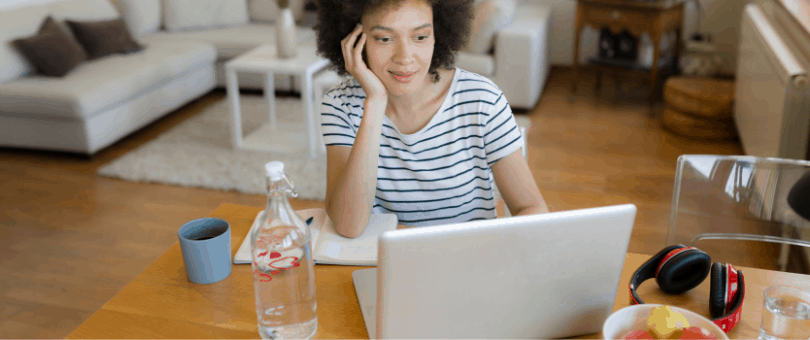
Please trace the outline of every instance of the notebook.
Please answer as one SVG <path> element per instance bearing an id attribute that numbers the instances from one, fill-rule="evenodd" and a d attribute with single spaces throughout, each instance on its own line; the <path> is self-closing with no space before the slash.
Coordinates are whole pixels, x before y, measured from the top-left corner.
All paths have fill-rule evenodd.
<path id="1" fill-rule="evenodd" d="M 375 266 L 377 262 L 377 252 L 378 238 L 383 232 L 397 229 L 398 220 L 395 214 L 371 214 L 368 225 L 361 235 L 354 239 L 341 236 L 336 232 L 332 223 L 324 209 L 307 209 L 296 211 L 304 220 L 312 218 L 310 226 L 312 252 L 314 263 L 327 264 Z M 250 238 L 246 237 L 233 259 L 233 264 L 250 264 L 252 260 L 250 248 Z M 259 218 L 262 212 L 258 213 L 247 236 L 251 234 L 259 226 Z"/>
<path id="2" fill-rule="evenodd" d="M 604 322 L 612 311 L 636 212 L 636 206 L 625 205 L 478 221 L 440 226 L 387 231 L 380 236 L 378 268 L 353 271 L 353 281 L 369 337 L 376 338 L 559 338 L 599 332 Z"/>

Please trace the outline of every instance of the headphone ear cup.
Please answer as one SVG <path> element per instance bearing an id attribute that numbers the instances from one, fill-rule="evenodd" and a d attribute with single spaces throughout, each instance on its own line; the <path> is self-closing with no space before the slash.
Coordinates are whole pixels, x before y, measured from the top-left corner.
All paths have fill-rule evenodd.
<path id="1" fill-rule="evenodd" d="M 680 294 L 689 290 L 699 285 L 709 274 L 711 267 L 711 260 L 708 254 L 696 249 L 689 249 L 675 255 L 662 264 L 656 275 L 656 280 L 661 290 L 668 294 Z"/>
<path id="2" fill-rule="evenodd" d="M 710 294 L 710 313 L 713 319 L 723 316 L 725 309 L 725 302 L 727 286 L 726 280 L 727 274 L 726 275 L 727 268 L 719 262 L 714 262 L 711 269 Z"/>

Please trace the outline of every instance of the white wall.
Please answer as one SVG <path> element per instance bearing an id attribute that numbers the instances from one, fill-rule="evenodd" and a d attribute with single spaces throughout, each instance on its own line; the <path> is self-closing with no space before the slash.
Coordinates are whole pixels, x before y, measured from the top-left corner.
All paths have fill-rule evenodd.
<path id="1" fill-rule="evenodd" d="M 6 10 L 11 9 L 37 4 L 45 3 L 50 2 L 57 1 L 59 0 L 0 0 L 0 10 Z"/>
<path id="2" fill-rule="evenodd" d="M 717 46 L 718 54 L 723 60 L 721 67 L 721 72 L 727 74 L 733 74 L 736 68 L 736 61 L 739 27 L 744 6 L 753 0 L 698 0 L 702 5 L 703 10 L 701 22 L 702 31 L 713 35 L 713 41 Z M 549 42 L 552 48 L 551 55 L 551 63 L 557 65 L 571 65 L 573 59 L 574 23 L 576 7 L 576 0 L 524 0 L 534 2 L 552 4 L 555 15 Z M 596 42 L 598 37 L 598 31 L 592 28 L 585 28 L 583 32 L 580 44 L 581 59 L 583 60 L 597 52 Z M 688 0 L 685 11 L 684 30 L 685 37 L 690 36 L 697 28 L 697 14 L 694 2 Z"/>

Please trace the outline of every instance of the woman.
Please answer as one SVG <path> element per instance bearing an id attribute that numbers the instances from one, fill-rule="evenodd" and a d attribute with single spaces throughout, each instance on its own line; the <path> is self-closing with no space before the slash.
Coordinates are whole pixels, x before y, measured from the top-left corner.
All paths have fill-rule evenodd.
<path id="1" fill-rule="evenodd" d="M 322 129 L 327 151 L 327 184 L 326 209 L 340 235 L 357 238 L 365 228 L 371 213 L 395 213 L 402 225 L 436 225 L 496 217 L 493 178 L 513 216 L 549 212 L 520 149 L 522 138 L 506 99 L 496 85 L 484 77 L 452 67 L 455 53 L 467 42 L 472 18 L 472 0 L 369 0 L 363 1 L 319 0 L 318 23 L 316 27 L 319 53 L 330 59 L 339 74 L 352 77 L 324 95 L 321 111 Z"/>

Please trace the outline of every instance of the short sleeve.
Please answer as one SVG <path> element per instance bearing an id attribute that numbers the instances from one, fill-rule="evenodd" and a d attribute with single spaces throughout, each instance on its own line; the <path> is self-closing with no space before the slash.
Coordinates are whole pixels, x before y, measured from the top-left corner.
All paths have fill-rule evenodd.
<path id="1" fill-rule="evenodd" d="M 485 124 L 484 147 L 486 154 L 487 162 L 490 166 L 502 158 L 509 155 L 522 147 L 523 143 L 520 129 L 517 124 L 510 107 L 502 92 L 488 112 L 487 120 Z"/>
<path id="2" fill-rule="evenodd" d="M 352 146 L 356 135 L 356 130 L 352 123 L 348 110 L 349 108 L 342 99 L 337 90 L 325 92 L 321 107 L 321 128 L 324 144 L 329 145 Z"/>

